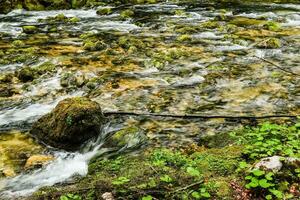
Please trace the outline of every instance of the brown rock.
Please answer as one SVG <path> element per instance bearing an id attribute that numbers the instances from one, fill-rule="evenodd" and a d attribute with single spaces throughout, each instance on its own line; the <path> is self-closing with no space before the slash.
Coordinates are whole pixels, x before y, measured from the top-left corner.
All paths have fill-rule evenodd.
<path id="1" fill-rule="evenodd" d="M 60 148 L 73 151 L 78 149 L 84 142 L 91 138 L 101 134 L 102 127 L 106 120 L 102 113 L 101 109 L 99 104 L 88 99 L 83 97 L 79 97 L 75 98 L 69 98 L 61 101 L 51 113 L 47 114 L 38 120 L 33 126 L 30 132 L 41 140 L 50 145 L 54 147 Z"/>
<path id="2" fill-rule="evenodd" d="M 28 158 L 24 167 L 25 169 L 29 169 L 38 168 L 43 166 L 49 163 L 50 161 L 54 160 L 54 157 L 50 155 L 33 155 Z"/>

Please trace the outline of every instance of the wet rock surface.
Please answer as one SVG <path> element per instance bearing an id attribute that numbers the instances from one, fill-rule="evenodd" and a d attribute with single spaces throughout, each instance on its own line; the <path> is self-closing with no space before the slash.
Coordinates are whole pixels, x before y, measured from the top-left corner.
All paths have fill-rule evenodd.
<path id="1" fill-rule="evenodd" d="M 34 123 L 30 133 L 37 137 L 42 141 L 54 147 L 69 150 L 78 150 L 82 144 L 88 140 L 101 134 L 101 131 L 106 120 L 105 119 L 102 113 L 101 108 L 97 103 L 90 100 L 86 98 L 70 98 L 59 102 L 55 109 L 48 114 L 42 117 L 36 122 Z"/>

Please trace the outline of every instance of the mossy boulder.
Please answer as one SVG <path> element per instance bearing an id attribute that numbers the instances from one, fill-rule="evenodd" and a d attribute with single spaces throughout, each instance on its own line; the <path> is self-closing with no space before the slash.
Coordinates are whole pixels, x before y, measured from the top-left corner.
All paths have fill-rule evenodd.
<path id="1" fill-rule="evenodd" d="M 37 122 L 35 122 L 30 132 L 35 136 L 44 142 L 54 147 L 72 151 L 78 150 L 83 143 L 92 138 L 100 134 L 102 127 L 106 120 L 102 113 L 101 108 L 99 104 L 88 99 L 83 97 L 79 97 L 75 98 L 69 98 L 61 101 L 56 107 L 53 111 L 40 118 Z"/>
<path id="2" fill-rule="evenodd" d="M 107 48 L 107 46 L 103 41 L 97 40 L 99 41 L 88 40 L 84 42 L 84 46 L 82 47 L 86 50 L 91 51 L 98 51 L 103 50 Z"/>
<path id="3" fill-rule="evenodd" d="M 86 4 L 86 0 L 72 0 L 71 3 L 72 8 L 76 8 L 74 9 L 79 8 L 80 8 L 84 6 Z"/>
<path id="4" fill-rule="evenodd" d="M 23 68 L 17 72 L 16 71 L 16 75 L 20 81 L 25 82 L 29 82 L 33 80 L 34 80 L 35 76 L 35 70 L 29 67 L 25 67 Z"/>
<path id="5" fill-rule="evenodd" d="M 108 15 L 112 13 L 112 8 L 106 7 L 105 8 L 101 8 L 97 10 L 97 14 L 100 15 Z"/>
<path id="6" fill-rule="evenodd" d="M 123 11 L 120 13 L 121 18 L 124 19 L 132 18 L 134 15 L 135 14 L 133 10 L 128 9 Z"/>
<path id="7" fill-rule="evenodd" d="M 43 10 L 46 8 L 37 0 L 24 0 L 24 5 L 25 9 L 30 10 Z"/>
<path id="8" fill-rule="evenodd" d="M 29 34 L 33 34 L 38 32 L 38 28 L 35 26 L 27 25 L 29 26 L 23 26 L 22 29 L 24 33 Z"/>
<path id="9" fill-rule="evenodd" d="M 114 133 L 106 142 L 104 146 L 104 147 L 111 148 L 116 148 L 121 150 L 125 150 L 134 149 L 146 143 L 147 139 L 147 137 L 141 129 L 137 127 L 133 126 L 129 127 L 127 127 L 120 130 Z"/>
<path id="10" fill-rule="evenodd" d="M 5 84 L 0 84 L 0 97 L 11 97 L 14 93 L 13 88 Z"/>
<path id="11" fill-rule="evenodd" d="M 23 41 L 19 40 L 16 40 L 12 42 L 12 46 L 16 48 L 21 48 L 25 46 L 25 43 Z"/>
<path id="12" fill-rule="evenodd" d="M 262 42 L 257 44 L 257 47 L 261 48 L 272 49 L 281 48 L 282 45 L 280 39 L 276 38 L 270 38 L 266 40 L 265 40 Z"/>

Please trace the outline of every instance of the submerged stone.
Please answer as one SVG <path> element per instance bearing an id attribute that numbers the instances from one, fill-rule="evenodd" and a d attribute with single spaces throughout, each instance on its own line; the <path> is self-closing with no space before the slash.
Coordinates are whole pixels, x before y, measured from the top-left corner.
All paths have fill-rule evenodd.
<path id="1" fill-rule="evenodd" d="M 28 82 L 34 80 L 35 76 L 35 73 L 33 69 L 29 67 L 25 67 L 23 68 L 19 71 L 16 74 L 16 75 L 20 81 L 24 82 Z"/>
<path id="2" fill-rule="evenodd" d="M 33 34 L 37 32 L 38 32 L 38 28 L 35 26 L 23 26 L 22 29 L 24 33 L 29 34 Z"/>
<path id="3" fill-rule="evenodd" d="M 78 150 L 83 143 L 92 138 L 100 134 L 102 127 L 106 120 L 102 113 L 101 108 L 99 104 L 88 99 L 83 97 L 78 97 L 76 98 L 69 98 L 61 101 L 51 113 L 47 114 L 38 120 L 33 126 L 30 132 L 44 142 L 54 147 L 72 151 L 74 150 Z"/>
<path id="4" fill-rule="evenodd" d="M 281 46 L 281 41 L 277 38 L 272 38 L 268 39 L 258 44 L 257 46 L 261 48 L 273 49 L 280 48 Z"/>
<path id="5" fill-rule="evenodd" d="M 31 169 L 33 169 L 41 167 L 47 164 L 54 159 L 54 157 L 49 155 L 34 155 L 28 158 L 24 167 L 26 170 Z"/>
<path id="6" fill-rule="evenodd" d="M 112 9 L 108 7 L 104 8 L 101 8 L 97 10 L 97 14 L 100 15 L 108 15 L 112 13 Z"/>
<path id="7" fill-rule="evenodd" d="M 147 137 L 141 129 L 137 127 L 133 126 L 131 127 L 127 127 L 116 132 L 106 141 L 105 146 L 105 147 L 110 148 L 116 148 L 121 150 L 125 150 L 134 149 L 141 146 L 142 145 L 147 141 Z"/>

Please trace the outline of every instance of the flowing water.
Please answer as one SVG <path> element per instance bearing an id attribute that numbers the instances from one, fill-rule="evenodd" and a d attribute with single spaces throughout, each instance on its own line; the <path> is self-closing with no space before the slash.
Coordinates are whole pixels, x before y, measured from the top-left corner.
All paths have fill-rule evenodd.
<path id="1" fill-rule="evenodd" d="M 65 98 L 77 96 L 86 96 L 98 102 L 104 111 L 151 112 L 155 113 L 216 115 L 239 116 L 253 115 L 257 116 L 286 114 L 293 115 L 299 114 L 300 102 L 300 61 L 299 57 L 300 41 L 300 5 L 283 4 L 283 5 L 267 4 L 258 9 L 254 6 L 236 9 L 230 8 L 210 8 L 192 5 L 155 4 L 130 7 L 138 17 L 122 19 L 118 9 L 110 15 L 97 15 L 96 9 L 82 10 L 29 11 L 15 10 L 5 15 L 0 15 L 0 71 L 1 75 L 0 92 L 0 131 L 5 132 L 13 130 L 28 130 L 33 122 L 53 109 L 59 101 Z M 76 175 L 86 176 L 88 169 L 88 163 L 93 156 L 104 154 L 107 149 L 102 148 L 104 136 L 120 128 L 135 124 L 144 130 L 153 146 L 176 146 L 195 141 L 200 133 L 212 134 L 240 127 L 242 123 L 238 120 L 213 119 L 209 120 L 176 120 L 164 118 L 122 117 L 111 122 L 96 142 L 87 144 L 89 150 L 73 153 L 66 152 L 46 147 L 47 153 L 54 156 L 55 160 L 43 168 L 28 172 L 24 171 L 14 177 L 0 179 L 0 198 L 15 198 L 29 194 L 44 186 L 50 186 L 70 179 Z M 34 80 L 22 81 L 15 77 L 6 83 L 1 76 L 17 76 L 23 68 L 38 69 L 45 65 L 54 67 L 35 76 Z M 106 43 L 108 50 L 90 51 L 83 47 L 90 34 Z M 49 17 L 54 17 L 61 14 L 69 18 L 76 17 L 80 20 L 75 23 L 49 21 Z M 24 34 L 21 29 L 23 25 L 36 25 L 39 29 L 37 34 Z M 271 46 L 261 45 L 273 38 L 279 39 L 280 45 Z M 280 29 L 275 31 L 265 26 L 270 21 L 280 25 Z M 24 46 L 12 45 L 15 40 L 23 40 Z M 3 88 L 12 92 L 10 95 L 3 94 Z"/>

